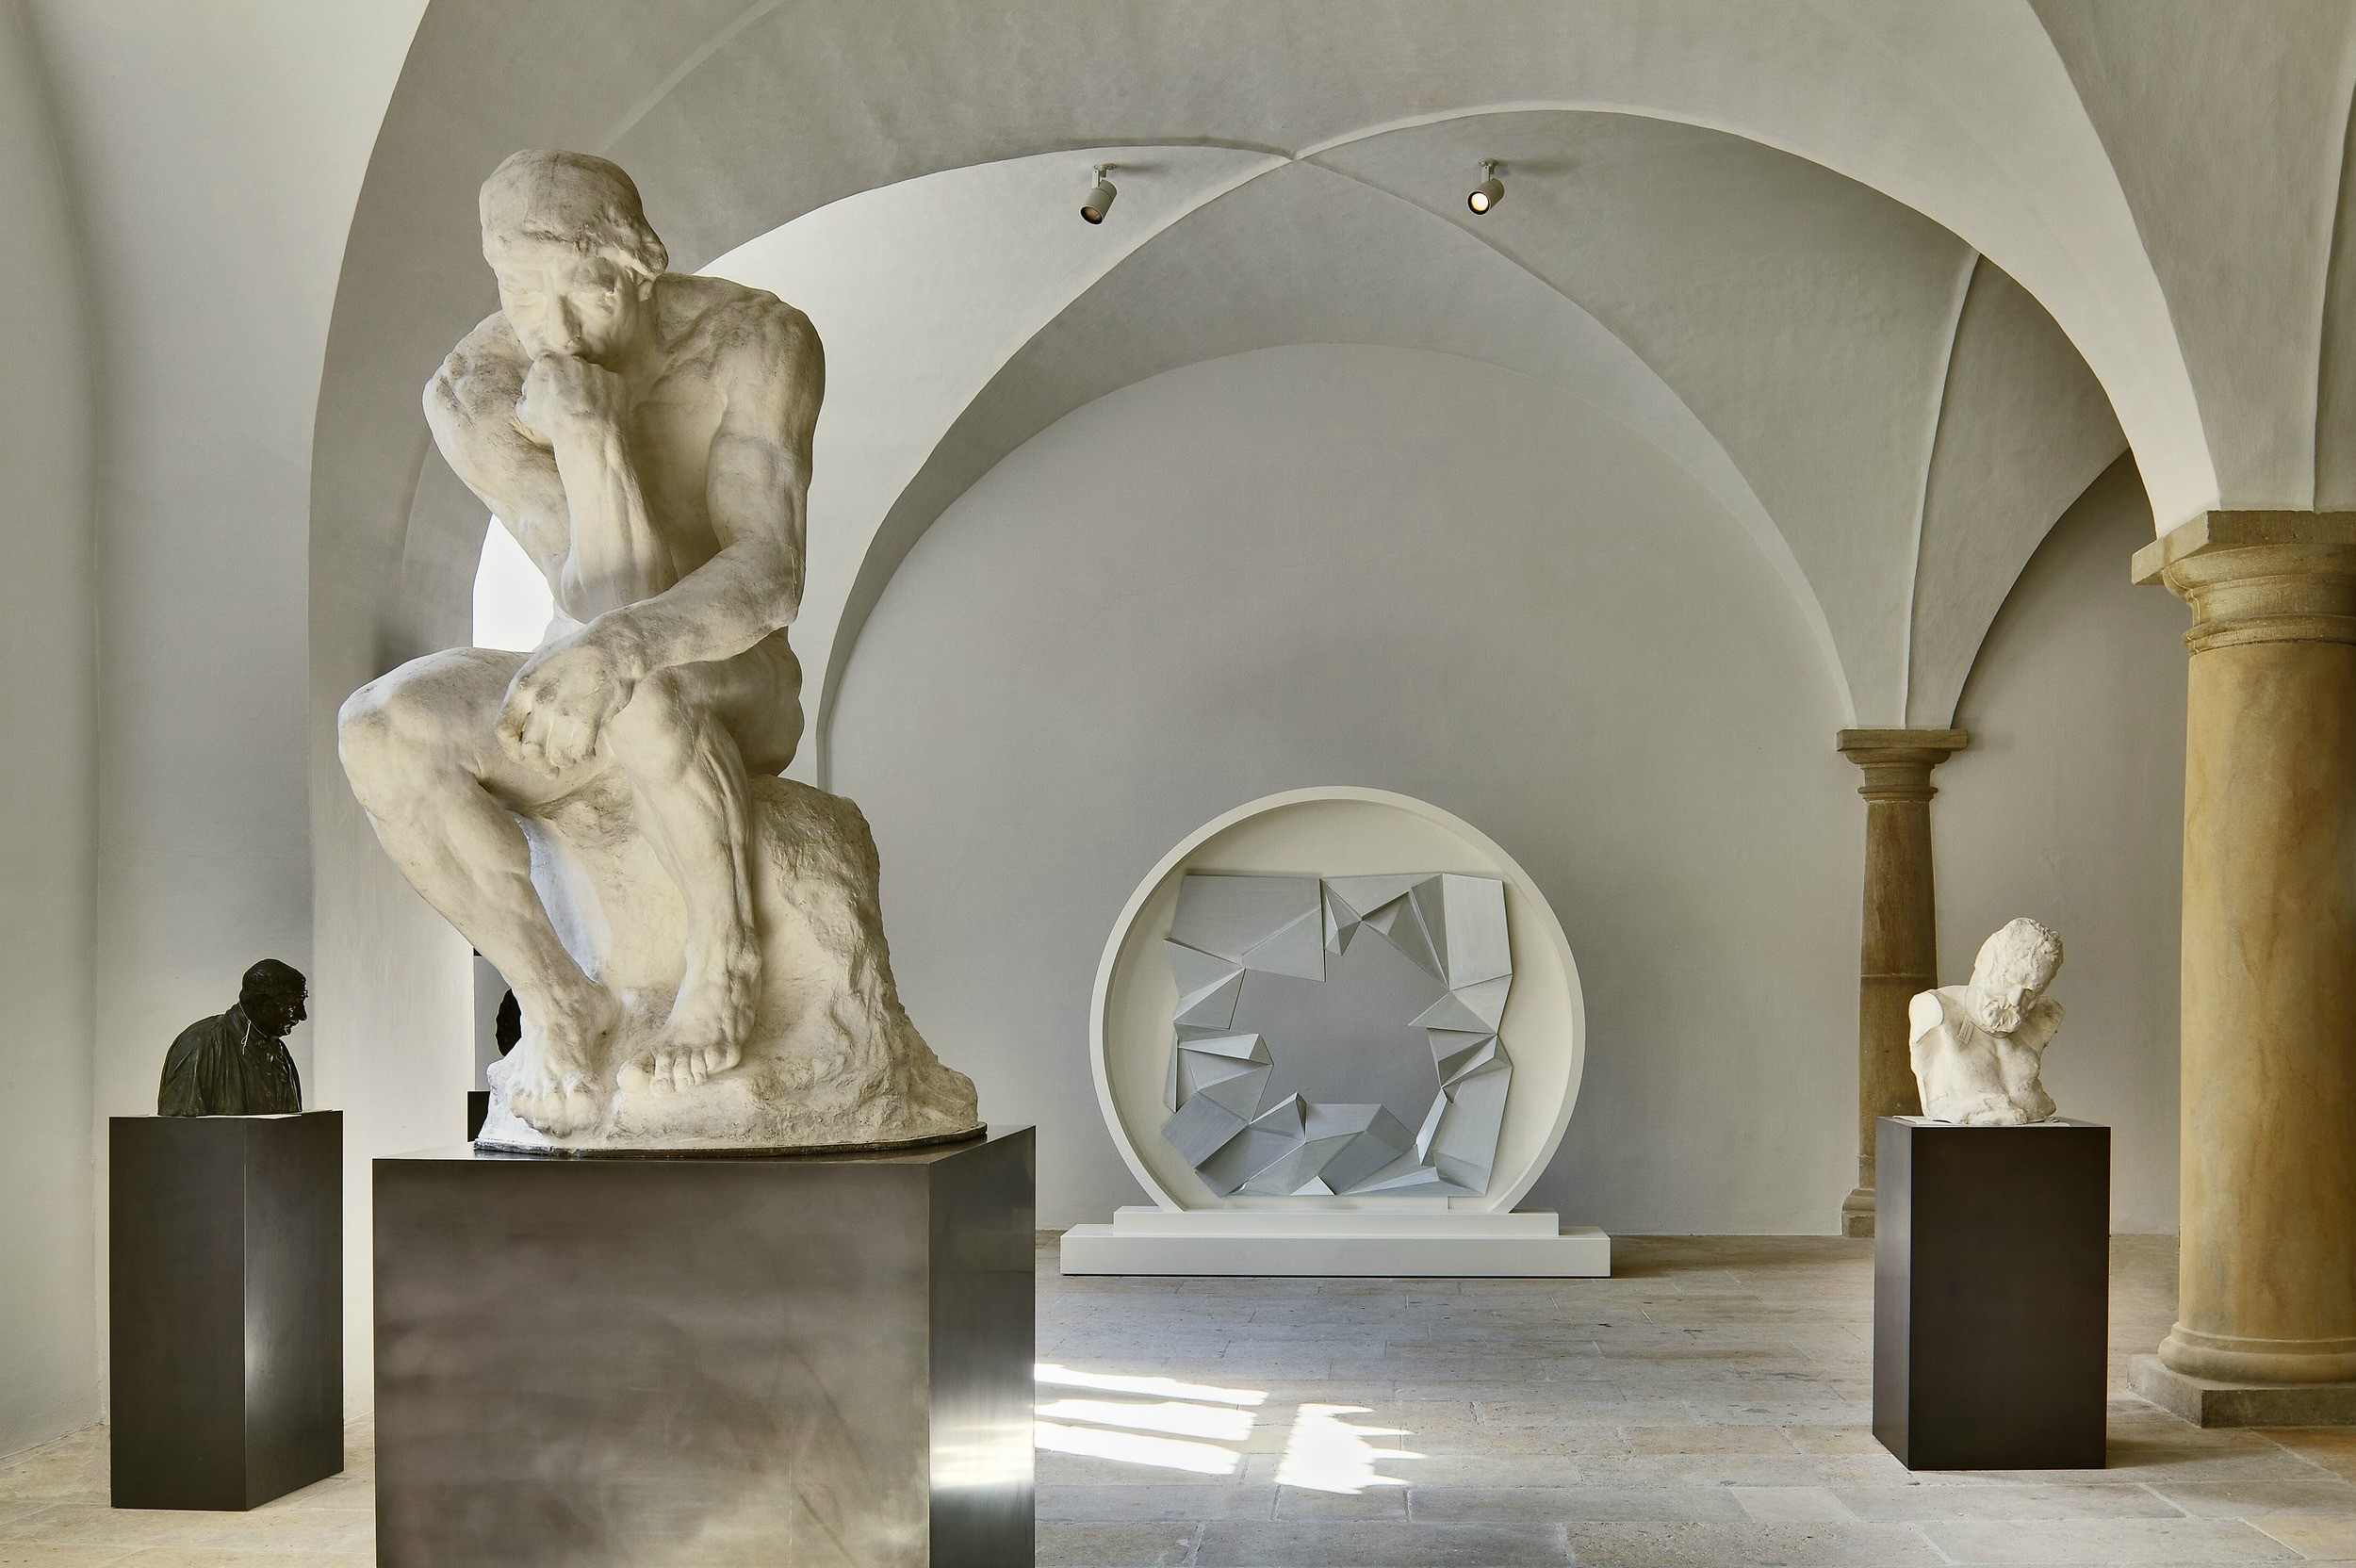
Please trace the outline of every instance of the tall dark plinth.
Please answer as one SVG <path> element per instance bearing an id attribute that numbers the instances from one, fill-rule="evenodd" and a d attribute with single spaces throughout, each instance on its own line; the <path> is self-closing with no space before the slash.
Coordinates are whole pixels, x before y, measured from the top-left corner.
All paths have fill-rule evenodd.
<path id="1" fill-rule="evenodd" d="M 117 1507 L 241 1511 L 342 1470 L 342 1120 L 337 1111 L 293 1116 L 110 1119 L 110 1274 L 111 1500 Z"/>
<path id="2" fill-rule="evenodd" d="M 456 1148 L 375 1162 L 378 1561 L 385 1568 L 595 1568 L 661 1562 L 1027 1568 L 1033 1560 L 1034 1154 L 1028 1128 L 954 1144 L 894 1152 L 750 1158 L 539 1159 Z"/>
<path id="3" fill-rule="evenodd" d="M 1875 1253 L 1873 1430 L 1877 1439 L 1911 1469 L 2100 1468 L 2105 1461 L 2110 1128 L 2061 1120 L 2024 1127 L 1966 1127 L 1884 1117 L 1876 1126 L 1880 1197 Z"/>

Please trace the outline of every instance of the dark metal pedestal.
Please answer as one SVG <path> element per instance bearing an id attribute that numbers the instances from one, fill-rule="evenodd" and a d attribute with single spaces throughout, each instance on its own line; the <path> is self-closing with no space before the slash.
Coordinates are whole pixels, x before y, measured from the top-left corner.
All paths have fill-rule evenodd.
<path id="1" fill-rule="evenodd" d="M 1963 1127 L 1886 1117 L 1878 1121 L 1879 1223 L 1875 1252 L 1873 1431 L 1878 1440 L 1911 1469 L 2100 1468 L 2105 1462 L 2110 1128 L 2062 1120 L 2025 1127 Z"/>
<path id="2" fill-rule="evenodd" d="M 594 1568 L 651 1563 L 1025 1568 L 1033 1561 L 1034 1137 L 1026 1129 L 903 1152 L 732 1159 L 564 1159 L 447 1150 L 375 1162 L 378 1560 L 384 1568 Z"/>
<path id="3" fill-rule="evenodd" d="M 111 1500 L 116 1508 L 245 1511 L 342 1470 L 342 1120 L 337 1111 L 293 1116 L 110 1119 L 110 1272 Z"/>

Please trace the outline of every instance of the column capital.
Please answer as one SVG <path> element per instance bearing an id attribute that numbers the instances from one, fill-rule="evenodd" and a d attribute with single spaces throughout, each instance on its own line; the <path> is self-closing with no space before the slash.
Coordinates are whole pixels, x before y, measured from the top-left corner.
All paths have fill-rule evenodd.
<path id="1" fill-rule="evenodd" d="M 1867 801 L 1928 800 L 1938 792 L 1929 782 L 1931 770 L 1968 744 L 1969 733 L 1963 729 L 1859 728 L 1838 731 L 1837 748 L 1863 770 L 1866 778 L 1858 792 Z"/>
<path id="2" fill-rule="evenodd" d="M 2135 552 L 2132 574 L 2138 584 L 2162 583 L 2192 607 L 2195 622 L 2184 640 L 2195 655 L 2218 647 L 2274 642 L 2356 643 L 2356 512 L 2220 511 L 2202 513 Z"/>

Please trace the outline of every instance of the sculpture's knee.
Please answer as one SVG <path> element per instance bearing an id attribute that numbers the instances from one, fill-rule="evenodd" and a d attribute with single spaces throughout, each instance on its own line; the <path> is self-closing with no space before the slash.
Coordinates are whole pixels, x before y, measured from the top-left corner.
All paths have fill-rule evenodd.
<path id="1" fill-rule="evenodd" d="M 419 699 L 397 671 L 359 688 L 342 704 L 338 717 L 338 750 L 346 774 L 363 806 L 374 810 L 379 803 L 407 792 L 401 788 L 430 764 L 433 748 L 421 719 Z"/>
<path id="2" fill-rule="evenodd" d="M 683 776 L 694 764 L 702 717 L 678 678 L 664 670 L 638 684 L 630 702 L 608 722 L 607 736 L 616 759 L 634 775 L 668 779 Z"/>

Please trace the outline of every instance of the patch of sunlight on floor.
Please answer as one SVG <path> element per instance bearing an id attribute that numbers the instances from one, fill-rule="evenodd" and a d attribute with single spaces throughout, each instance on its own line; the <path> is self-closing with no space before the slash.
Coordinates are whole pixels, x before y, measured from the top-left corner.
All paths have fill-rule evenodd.
<path id="1" fill-rule="evenodd" d="M 1266 1391 L 1187 1382 L 1164 1376 L 1084 1372 L 1049 1363 L 1035 1366 L 1035 1380 L 1050 1397 L 1035 1407 L 1037 1449 L 1206 1475 L 1234 1476 L 1242 1463 L 1240 1446 L 1250 1437 L 1257 1419 L 1252 1409 L 1266 1402 Z M 1083 1398 L 1062 1391 L 1075 1389 L 1103 1396 Z"/>
<path id="2" fill-rule="evenodd" d="M 1371 1413 L 1366 1407 L 1306 1403 L 1300 1405 L 1275 1475 L 1277 1484 L 1356 1496 L 1369 1487 L 1405 1485 L 1403 1478 L 1382 1475 L 1374 1468 L 1381 1461 L 1422 1459 L 1422 1454 L 1397 1446 L 1378 1446 L 1368 1439 L 1412 1435 L 1406 1429 L 1353 1426 L 1342 1417 Z"/>
<path id="3" fill-rule="evenodd" d="M 1188 1382 L 1162 1376 L 1088 1372 L 1044 1363 L 1035 1365 L 1035 1380 L 1048 1398 L 1035 1406 L 1037 1449 L 1207 1475 L 1235 1475 L 1267 1392 Z M 1353 1424 L 1348 1417 L 1370 1415 L 1370 1407 L 1310 1402 L 1294 1409 L 1275 1478 L 1277 1484 L 1352 1496 L 1375 1487 L 1405 1485 L 1405 1479 L 1378 1470 L 1386 1462 L 1421 1459 L 1419 1452 L 1377 1441 L 1412 1435 L 1407 1429 Z M 1084 1390 L 1102 1397 L 1077 1396 L 1064 1390 Z"/>
<path id="4" fill-rule="evenodd" d="M 1036 1446 L 1039 1450 L 1085 1456 L 1206 1475 L 1232 1476 L 1240 1465 L 1240 1453 L 1212 1444 L 1147 1435 L 1136 1432 L 1071 1426 L 1040 1419 L 1036 1426 Z"/>
<path id="5" fill-rule="evenodd" d="M 1224 1388 L 1186 1382 L 1165 1377 L 1137 1377 L 1081 1372 L 1050 1364 L 1038 1364 L 1035 1368 L 1036 1380 L 1043 1384 L 1190 1399 L 1239 1406 L 1259 1406 L 1268 1398 L 1264 1391 Z"/>
<path id="6" fill-rule="evenodd" d="M 1249 1411 L 1169 1401 L 1139 1403 L 1066 1397 L 1036 1407 L 1039 1418 L 1062 1421 L 1078 1420 L 1097 1425 L 1239 1443 L 1248 1437 L 1255 1419 Z"/>

